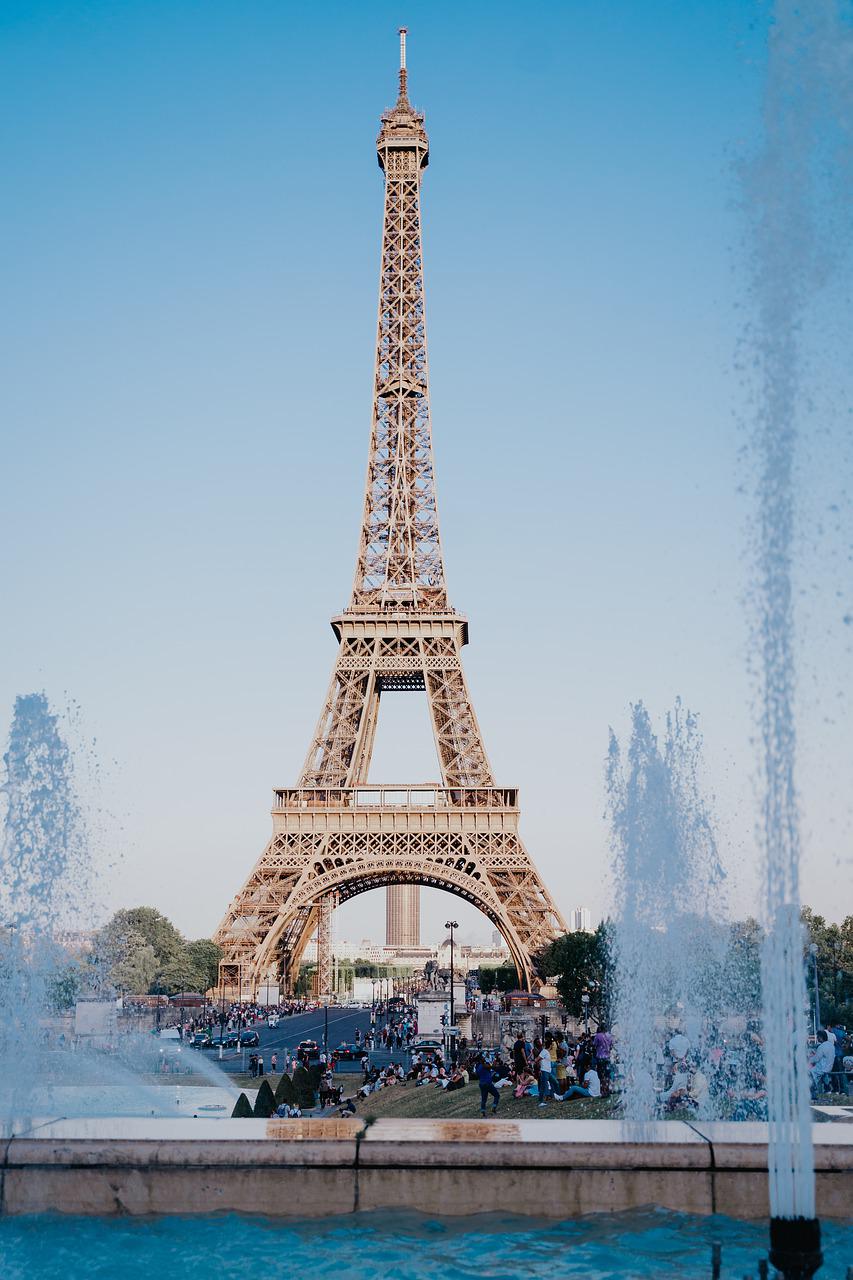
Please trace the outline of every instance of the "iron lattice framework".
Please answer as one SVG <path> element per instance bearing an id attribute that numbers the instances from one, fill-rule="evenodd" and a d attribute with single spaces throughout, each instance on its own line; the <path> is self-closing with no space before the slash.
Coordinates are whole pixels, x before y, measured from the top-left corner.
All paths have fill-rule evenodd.
<path id="1" fill-rule="evenodd" d="M 430 154 L 423 116 L 408 103 L 405 31 L 401 31 L 400 89 L 396 107 L 383 115 L 376 149 L 385 184 L 373 417 L 362 526 L 350 607 L 331 621 L 340 647 L 323 709 L 296 788 L 275 792 L 273 836 L 220 925 L 215 938 L 223 948 L 222 978 L 228 989 L 253 990 L 271 974 L 291 988 L 311 934 L 318 930 L 318 988 L 325 994 L 331 986 L 330 918 L 333 905 L 370 889 L 395 884 L 427 884 L 457 894 L 477 906 L 503 934 L 523 984 L 528 988 L 534 975 L 533 955 L 566 927 L 518 835 L 518 791 L 495 786 L 462 667 L 461 650 L 468 640 L 467 620 L 449 606 L 440 539 L 431 436 L 419 185 Z M 442 784 L 393 787 L 367 786 L 381 694 L 388 691 L 425 691 L 442 775 Z"/>

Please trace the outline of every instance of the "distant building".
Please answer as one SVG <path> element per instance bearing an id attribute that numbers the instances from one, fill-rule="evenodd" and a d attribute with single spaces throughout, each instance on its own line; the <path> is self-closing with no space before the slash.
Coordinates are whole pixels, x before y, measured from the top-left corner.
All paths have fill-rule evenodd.
<path id="1" fill-rule="evenodd" d="M 503 951 L 507 949 L 502 935 L 499 930 L 494 930 L 491 935 L 492 949 L 496 951 Z"/>
<path id="2" fill-rule="evenodd" d="M 368 939 L 363 939 L 357 943 L 341 940 L 332 940 L 332 951 L 335 958 L 339 960 L 350 961 L 361 959 L 374 963 L 383 963 L 385 959 L 385 947 Z"/>
<path id="3" fill-rule="evenodd" d="M 593 932 L 591 913 L 589 909 L 585 907 L 576 907 L 571 914 L 571 931 Z"/>
<path id="4" fill-rule="evenodd" d="M 388 885 L 386 892 L 386 947 L 420 947 L 420 886 L 416 884 Z"/>

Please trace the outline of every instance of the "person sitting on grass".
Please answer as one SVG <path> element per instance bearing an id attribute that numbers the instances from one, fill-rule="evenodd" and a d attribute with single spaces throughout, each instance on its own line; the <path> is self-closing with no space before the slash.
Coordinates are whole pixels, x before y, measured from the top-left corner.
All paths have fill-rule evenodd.
<path id="1" fill-rule="evenodd" d="M 457 1090 L 467 1084 L 469 1079 L 467 1071 L 458 1065 L 444 1082 L 439 1081 L 439 1084 L 443 1086 L 446 1092 Z"/>
<path id="2" fill-rule="evenodd" d="M 506 1082 L 508 1082 L 510 1077 L 510 1068 L 501 1058 L 499 1049 L 495 1054 L 491 1066 L 494 1082 L 499 1087 Z"/>
<path id="3" fill-rule="evenodd" d="M 535 1096 L 537 1091 L 535 1078 L 530 1071 L 525 1068 L 515 1074 L 513 1094 L 514 1098 L 521 1098 L 525 1096 Z"/>
<path id="4" fill-rule="evenodd" d="M 601 1086 L 600 1079 L 594 1067 L 590 1067 L 585 1073 L 582 1085 L 570 1085 L 562 1095 L 557 1095 L 557 1101 L 570 1101 L 577 1097 L 592 1098 L 599 1098 L 601 1094 Z"/>

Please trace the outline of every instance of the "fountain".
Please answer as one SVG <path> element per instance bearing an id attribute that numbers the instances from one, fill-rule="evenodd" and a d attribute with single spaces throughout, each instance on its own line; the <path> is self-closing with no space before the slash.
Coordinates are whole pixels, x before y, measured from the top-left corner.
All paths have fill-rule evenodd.
<path id="1" fill-rule="evenodd" d="M 0 791 L 4 804 L 0 866 L 0 1126 L 5 1133 L 28 1130 L 37 1121 L 71 1115 L 173 1115 L 185 1110 L 170 1090 L 144 1083 L 143 1077 L 156 1071 L 160 1048 L 151 1036 L 129 1033 L 114 1038 L 107 1051 L 84 1044 L 62 1029 L 56 1014 L 56 1001 L 76 964 L 65 938 L 93 924 L 95 865 L 85 817 L 75 786 L 75 760 L 43 693 L 17 697 Z M 195 1053 L 194 1070 L 236 1098 L 237 1094 L 227 1075 Z M 102 984 L 93 965 L 86 978 L 93 990 Z M 101 990 L 101 995 L 114 1002 L 114 992 Z"/>
<path id="2" fill-rule="evenodd" d="M 655 1085 L 662 1032 L 661 1018 L 669 1012 L 674 1019 L 668 1038 L 681 1037 L 684 1052 L 707 1083 L 714 1075 L 708 1055 L 712 1047 L 711 1031 L 721 1018 L 727 939 L 723 868 L 718 854 L 713 819 L 700 785 L 701 743 L 697 717 L 678 703 L 666 719 L 665 741 L 662 750 L 645 706 L 640 702 L 632 708 L 632 730 L 625 765 L 615 733 L 611 732 L 606 771 L 616 902 L 616 923 L 613 941 L 615 968 L 615 1021 L 618 1025 L 623 1079 L 622 1098 L 625 1117 L 642 1122 L 663 1114 L 665 1103 Z M 697 1113 L 708 1119 L 718 1115 L 716 1096 L 707 1088 L 697 1102 Z"/>
<path id="3" fill-rule="evenodd" d="M 768 1082 L 771 1262 L 787 1276 L 810 1276 L 821 1266 L 820 1229 L 815 1214 L 814 1174 L 806 1055 L 805 994 L 798 877 L 800 841 L 795 769 L 796 748 L 793 595 L 795 450 L 802 403 L 802 331 L 810 304 L 825 279 L 833 257 L 822 220 L 835 200 L 842 209 L 853 169 L 850 144 L 853 95 L 851 29 L 832 0 L 801 6 L 790 0 L 777 0 L 770 42 L 765 100 L 763 149 L 746 172 L 755 325 L 749 336 L 758 390 L 753 440 L 758 472 L 755 529 L 754 642 L 760 685 L 760 728 L 763 807 L 760 835 L 765 859 L 765 939 L 762 982 Z M 849 218 L 842 218 L 838 226 L 849 236 Z"/>

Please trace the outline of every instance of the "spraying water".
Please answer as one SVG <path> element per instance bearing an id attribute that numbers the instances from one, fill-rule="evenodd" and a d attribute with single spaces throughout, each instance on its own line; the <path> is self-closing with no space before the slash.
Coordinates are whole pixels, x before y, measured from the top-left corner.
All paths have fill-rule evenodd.
<path id="1" fill-rule="evenodd" d="M 4 808 L 0 857 L 0 1128 L 7 1132 L 28 1127 L 37 1118 L 86 1114 L 172 1114 L 182 1109 L 173 1091 L 141 1083 L 159 1067 L 160 1047 L 151 1037 L 127 1034 L 114 1037 L 108 1052 L 78 1043 L 57 1014 L 67 982 L 98 985 L 98 975 L 81 967 L 78 937 L 94 919 L 92 852 L 83 811 L 76 792 L 74 759 L 44 694 L 23 695 L 16 700 L 0 793 Z M 193 1070 L 235 1094 L 228 1077 L 199 1054 L 192 1054 Z"/>
<path id="2" fill-rule="evenodd" d="M 753 438 L 758 468 L 754 607 L 756 617 L 754 642 L 760 681 L 760 731 L 763 802 L 761 835 L 765 865 L 765 939 L 762 980 L 768 1085 L 770 1201 L 773 1218 L 815 1218 L 813 1159 L 806 1054 L 805 989 L 799 907 L 800 832 L 795 775 L 796 739 L 794 709 L 795 685 L 792 569 L 795 531 L 794 480 L 797 419 L 801 406 L 802 362 L 801 335 L 811 301 L 832 268 L 836 252 L 824 230 L 832 223 L 832 206 L 851 178 L 850 133 L 853 116 L 853 41 L 836 0 L 813 0 L 809 5 L 777 0 L 771 33 L 765 101 L 763 149 L 746 174 L 751 230 L 752 289 L 756 320 L 750 337 L 758 394 Z M 841 233 L 849 235 L 849 213 L 842 206 Z"/>
<path id="3" fill-rule="evenodd" d="M 678 704 L 667 718 L 663 749 L 641 702 L 632 708 L 632 730 L 625 764 L 615 735 L 611 732 L 606 778 L 617 900 L 617 917 L 613 942 L 616 973 L 615 1018 L 619 1028 L 620 1057 L 624 1072 L 623 1105 L 628 1118 L 646 1121 L 661 1113 L 667 1102 L 656 1088 L 662 1046 L 678 1035 L 676 1058 L 690 1063 L 692 1078 L 710 1080 L 711 1031 L 719 1019 L 719 983 L 727 934 L 723 924 L 723 869 L 719 858 L 711 813 L 700 787 L 701 738 L 696 717 Z M 708 1088 L 696 1100 L 703 1115 L 714 1115 L 714 1100 Z"/>

